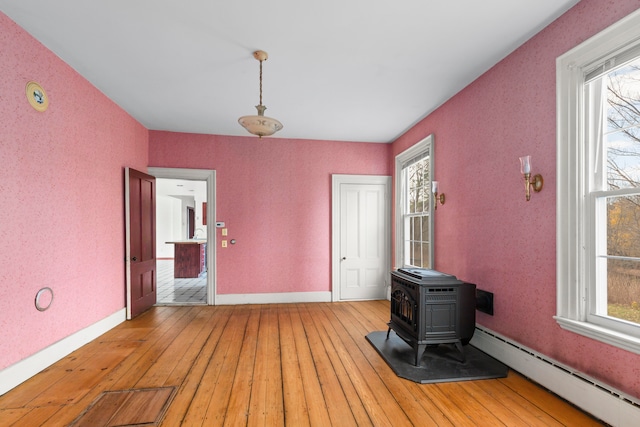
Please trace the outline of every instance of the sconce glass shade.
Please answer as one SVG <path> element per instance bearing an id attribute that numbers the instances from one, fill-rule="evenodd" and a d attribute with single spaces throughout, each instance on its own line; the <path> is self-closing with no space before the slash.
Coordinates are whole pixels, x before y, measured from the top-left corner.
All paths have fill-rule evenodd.
<path id="1" fill-rule="evenodd" d="M 275 119 L 263 115 L 266 108 L 264 105 L 257 105 L 258 115 L 253 115 L 243 116 L 238 119 L 238 122 L 249 132 L 260 137 L 265 136 L 269 136 L 282 129 L 283 127 L 282 123 Z"/>
<path id="2" fill-rule="evenodd" d="M 434 209 L 438 210 L 437 209 L 438 201 L 442 206 L 445 202 L 445 195 L 443 194 L 438 194 L 438 189 L 439 185 L 438 181 L 432 181 L 432 192 L 434 199 Z"/>
<path id="3" fill-rule="evenodd" d="M 540 192 L 543 186 L 543 179 L 541 175 L 537 174 L 531 177 L 531 163 L 530 156 L 524 156 L 519 158 L 521 166 L 521 172 L 524 178 L 525 184 L 525 197 L 528 202 L 531 196 L 530 190 L 532 186 L 535 192 Z"/>
<path id="4" fill-rule="evenodd" d="M 522 156 L 524 157 L 520 157 L 521 171 L 522 175 L 531 173 L 531 156 Z"/>

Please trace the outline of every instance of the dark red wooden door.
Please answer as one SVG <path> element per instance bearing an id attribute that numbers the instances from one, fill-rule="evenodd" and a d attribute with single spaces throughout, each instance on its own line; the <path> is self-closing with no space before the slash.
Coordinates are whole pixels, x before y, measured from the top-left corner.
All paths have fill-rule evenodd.
<path id="1" fill-rule="evenodd" d="M 132 169 L 127 168 L 126 172 L 127 176 L 128 200 L 128 226 L 127 276 L 127 318 L 133 318 L 145 311 L 156 303 L 156 288 L 157 284 L 156 265 L 156 251 L 155 238 L 156 234 L 155 215 L 156 190 L 155 177 L 146 174 Z"/>

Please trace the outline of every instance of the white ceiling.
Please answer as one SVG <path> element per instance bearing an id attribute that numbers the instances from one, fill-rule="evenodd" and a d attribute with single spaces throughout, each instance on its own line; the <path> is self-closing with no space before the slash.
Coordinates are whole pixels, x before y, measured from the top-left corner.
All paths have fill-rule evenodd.
<path id="1" fill-rule="evenodd" d="M 160 196 L 171 197 L 175 197 L 179 198 L 184 197 L 192 197 L 190 198 L 198 197 L 202 202 L 203 198 L 206 202 L 206 181 L 201 181 L 181 179 L 172 179 L 156 178 L 156 194 L 159 198 Z"/>
<path id="2" fill-rule="evenodd" d="M 149 129 L 225 135 L 250 135 L 236 122 L 239 116 L 256 114 L 259 63 L 251 54 L 259 48 L 268 52 L 269 58 L 263 65 L 263 104 L 268 107 L 266 115 L 279 119 L 285 127 L 277 137 L 352 141 L 391 142 L 580 0 L 271 0 L 0 0 L 0 9 Z"/>

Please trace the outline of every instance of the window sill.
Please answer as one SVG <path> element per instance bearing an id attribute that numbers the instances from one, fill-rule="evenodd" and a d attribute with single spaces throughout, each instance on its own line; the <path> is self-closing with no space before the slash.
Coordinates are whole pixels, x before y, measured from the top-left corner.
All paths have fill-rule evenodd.
<path id="1" fill-rule="evenodd" d="M 640 355 L 640 339 L 630 335 L 615 331 L 590 323 L 554 316 L 561 328 L 605 343 Z"/>

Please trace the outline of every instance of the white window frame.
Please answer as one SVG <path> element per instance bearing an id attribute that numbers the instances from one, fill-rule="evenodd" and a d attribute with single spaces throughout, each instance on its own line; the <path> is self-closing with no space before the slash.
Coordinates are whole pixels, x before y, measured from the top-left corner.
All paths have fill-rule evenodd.
<path id="1" fill-rule="evenodd" d="M 395 161 L 395 202 L 396 206 L 395 225 L 396 229 L 395 238 L 395 268 L 407 267 L 404 262 L 405 257 L 404 218 L 404 211 L 406 204 L 406 191 L 402 174 L 402 165 L 406 162 L 426 152 L 430 153 L 429 154 L 430 181 L 433 181 L 434 173 L 434 153 L 433 148 L 434 138 L 433 133 L 419 142 L 415 144 L 396 156 Z M 434 265 L 434 253 L 433 234 L 434 220 L 433 209 L 432 207 L 430 212 L 429 249 L 429 264 L 431 269 Z"/>
<path id="2" fill-rule="evenodd" d="M 640 9 L 558 58 L 556 64 L 557 90 L 557 229 L 556 233 L 557 253 L 557 313 L 554 318 L 562 328 L 635 353 L 640 354 L 640 336 L 634 330 L 594 323 L 589 320 L 590 288 L 595 272 L 590 258 L 591 244 L 595 238 L 595 231 L 590 221 L 595 212 L 588 202 L 588 149 L 585 145 L 585 113 L 583 91 L 585 76 L 595 65 L 640 42 Z"/>

